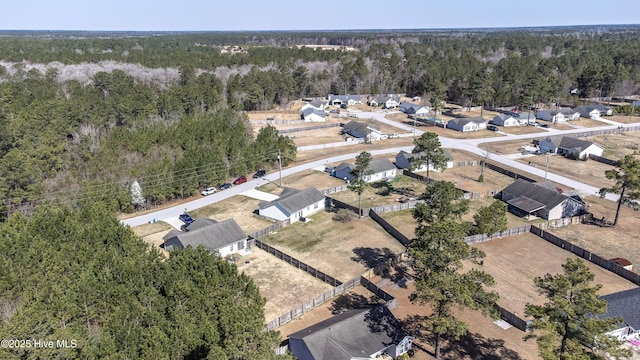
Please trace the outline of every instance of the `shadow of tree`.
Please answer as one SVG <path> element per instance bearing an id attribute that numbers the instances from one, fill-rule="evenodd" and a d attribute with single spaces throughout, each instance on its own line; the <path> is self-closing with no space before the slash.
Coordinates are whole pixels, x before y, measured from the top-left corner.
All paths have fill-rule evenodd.
<path id="1" fill-rule="evenodd" d="M 376 194 L 383 196 L 388 196 L 392 193 L 393 189 L 393 185 L 390 183 L 386 181 L 380 181 L 371 184 L 371 187 L 377 190 Z"/>
<path id="2" fill-rule="evenodd" d="M 395 257 L 395 254 L 388 248 L 381 248 L 358 247 L 353 250 L 355 256 L 351 257 L 351 260 L 355 261 L 364 265 L 369 268 L 373 268 L 379 264 Z"/>
<path id="3" fill-rule="evenodd" d="M 521 360 L 523 359 L 517 352 L 506 347 L 504 340 L 487 338 L 477 333 L 469 333 L 458 340 L 451 340 L 445 337 L 441 338 L 441 349 L 442 359 L 462 359 L 464 358 L 478 360 L 498 360 L 502 359 L 515 360 Z M 430 317 L 421 315 L 413 315 L 399 320 L 405 331 L 424 344 L 435 344 L 435 339 L 434 335 L 423 330 L 423 324 Z M 420 349 L 433 356 L 434 355 L 430 350 Z"/>
<path id="4" fill-rule="evenodd" d="M 377 296 L 373 295 L 368 298 L 362 295 L 349 292 L 350 293 L 344 293 L 340 295 L 333 299 L 329 308 L 329 309 L 333 314 L 337 314 L 349 310 L 354 309 L 358 309 L 367 308 L 381 303 L 381 300 Z"/>

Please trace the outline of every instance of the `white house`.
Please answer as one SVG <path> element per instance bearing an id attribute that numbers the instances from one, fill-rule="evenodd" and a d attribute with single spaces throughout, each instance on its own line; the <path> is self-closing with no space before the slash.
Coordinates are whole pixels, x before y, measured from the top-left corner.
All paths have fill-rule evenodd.
<path id="1" fill-rule="evenodd" d="M 392 162 L 385 158 L 371 161 L 367 170 L 371 172 L 371 174 L 364 176 L 364 180 L 369 183 L 378 181 L 394 179 L 397 174 L 397 168 Z M 334 177 L 348 181 L 354 177 L 351 173 L 354 167 L 354 165 L 345 162 L 337 166 L 334 173 Z"/>
<path id="2" fill-rule="evenodd" d="M 421 105 L 414 104 L 406 102 L 404 102 L 399 105 L 399 110 L 402 112 L 406 113 L 408 115 L 422 116 L 426 116 L 428 115 L 430 110 L 429 107 Z"/>
<path id="3" fill-rule="evenodd" d="M 400 104 L 400 99 L 397 97 L 381 96 L 377 96 L 370 99 L 369 104 L 371 106 L 378 107 L 376 106 L 381 106 L 385 109 L 392 109 L 398 107 Z"/>
<path id="4" fill-rule="evenodd" d="M 544 219 L 551 220 L 579 215 L 583 212 L 585 204 L 581 199 L 569 196 L 559 193 L 552 183 L 546 182 L 533 183 L 522 179 L 518 179 L 501 191 L 501 200 L 507 203 L 509 211 L 519 216 L 525 217 L 536 216 Z"/>
<path id="5" fill-rule="evenodd" d="M 247 242 L 248 236 L 243 232 L 234 219 L 230 219 L 220 222 L 210 219 L 197 219 L 186 227 L 184 232 L 173 230 L 163 237 L 164 243 L 164 248 L 169 251 L 176 249 L 183 249 L 188 246 L 195 248 L 201 246 L 224 257 L 237 253 L 243 255 L 250 253 Z"/>
<path id="6" fill-rule="evenodd" d="M 403 170 L 411 168 L 411 159 L 424 155 L 424 153 L 420 153 L 416 154 L 408 152 L 401 150 L 396 156 L 395 166 L 399 169 Z M 415 172 L 427 171 L 428 166 L 430 171 L 432 170 L 441 171 L 445 169 L 435 169 L 432 164 L 427 164 L 425 163 L 419 168 L 412 170 Z M 449 152 L 445 150 L 444 152 L 447 159 L 446 168 L 452 168 L 454 164 L 453 158 L 451 156 Z"/>
<path id="7" fill-rule="evenodd" d="M 458 118 L 452 119 L 448 121 L 446 127 L 455 130 L 463 132 L 476 131 L 486 129 L 487 125 L 487 120 L 481 117 L 474 117 L 470 118 Z"/>
<path id="8" fill-rule="evenodd" d="M 300 112 L 301 116 L 305 110 L 310 108 L 315 109 L 320 111 L 324 111 L 325 108 L 327 104 L 328 103 L 324 103 L 319 100 L 313 100 L 301 106 Z"/>
<path id="9" fill-rule="evenodd" d="M 313 108 L 309 108 L 305 109 L 302 114 L 302 118 L 306 122 L 325 122 L 327 118 L 326 114 L 324 110 L 320 110 Z"/>
<path id="10" fill-rule="evenodd" d="M 559 107 L 558 112 L 563 114 L 566 120 L 570 121 L 573 120 L 579 120 L 581 116 L 579 112 L 569 107 Z"/>
<path id="11" fill-rule="evenodd" d="M 536 111 L 535 117 L 540 120 L 549 121 L 555 123 L 562 123 L 567 121 L 567 119 L 564 113 L 551 110 L 542 110 L 537 112 Z"/>
<path id="12" fill-rule="evenodd" d="M 611 331 L 607 334 L 621 341 L 630 340 L 640 340 L 640 311 L 638 311 L 638 304 L 640 304 L 640 286 L 635 288 L 607 295 L 601 297 L 598 299 L 607 301 L 608 305 L 606 313 L 600 316 L 600 318 L 616 318 L 620 317 L 624 320 L 616 329 Z"/>
<path id="13" fill-rule="evenodd" d="M 346 104 L 351 106 L 352 105 L 361 104 L 362 100 L 362 99 L 361 95 L 339 95 L 329 94 L 328 97 L 330 106 L 331 105 L 339 105 Z"/>
<path id="14" fill-rule="evenodd" d="M 586 118 L 597 118 L 601 117 L 601 111 L 596 108 L 592 106 L 580 106 L 574 109 L 574 110 L 581 114 L 580 115 L 580 116 Z"/>
<path id="15" fill-rule="evenodd" d="M 288 335 L 289 350 L 298 360 L 343 360 L 376 359 L 395 359 L 409 351 L 412 347 L 413 338 L 403 331 L 401 325 L 385 305 L 380 305 L 373 307 L 346 311 L 295 333 Z"/>
<path id="16" fill-rule="evenodd" d="M 383 132 L 377 127 L 371 124 L 366 123 L 353 120 L 343 126 L 343 133 L 348 134 L 354 137 L 359 138 L 363 138 L 368 142 L 380 140 L 383 136 Z"/>
<path id="17" fill-rule="evenodd" d="M 325 196 L 316 189 L 312 187 L 304 190 L 300 190 L 289 188 L 284 189 L 282 193 L 278 199 L 268 202 L 261 202 L 259 205 L 259 215 L 280 221 L 289 219 L 291 223 L 297 222 L 301 219 L 321 211 L 325 208 Z"/>
<path id="18" fill-rule="evenodd" d="M 595 104 L 588 105 L 600 111 L 601 116 L 609 116 L 613 115 L 613 109 L 610 108 L 605 106 L 604 105 L 599 103 L 595 103 Z"/>
<path id="19" fill-rule="evenodd" d="M 509 115 L 502 114 L 498 114 L 500 115 L 496 115 L 492 120 L 493 125 L 497 125 L 505 127 L 516 126 L 520 125 L 520 121 L 514 117 Z"/>
<path id="20" fill-rule="evenodd" d="M 603 147 L 595 143 L 567 136 L 550 136 L 539 141 L 539 146 L 540 152 L 545 153 L 562 154 L 560 155 L 571 156 L 580 159 L 587 157 L 592 154 L 598 156 L 602 156 L 604 149 Z"/>

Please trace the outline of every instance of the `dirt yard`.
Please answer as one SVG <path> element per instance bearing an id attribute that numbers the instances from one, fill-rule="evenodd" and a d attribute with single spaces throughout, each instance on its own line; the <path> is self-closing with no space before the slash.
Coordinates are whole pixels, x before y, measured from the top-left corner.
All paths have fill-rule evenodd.
<path id="1" fill-rule="evenodd" d="M 248 234 L 272 225 L 272 222 L 252 213 L 257 210 L 260 200 L 250 198 L 243 196 L 235 196 L 230 198 L 193 211 L 188 211 L 193 218 L 210 218 L 217 221 L 221 221 L 232 218 L 235 220 L 243 231 Z"/>
<path id="2" fill-rule="evenodd" d="M 329 174 L 322 171 L 314 170 L 307 170 L 283 178 L 283 187 L 295 188 L 296 189 L 303 190 L 310 187 L 316 187 L 316 189 L 321 190 L 338 186 L 345 184 L 345 181 L 330 176 Z M 259 187 L 256 189 L 258 190 L 278 195 L 283 191 L 278 185 L 277 180 L 276 183 L 269 183 Z"/>
<path id="3" fill-rule="evenodd" d="M 530 233 L 490 241 L 473 245 L 477 248 L 484 251 L 487 255 L 481 268 L 493 276 L 497 284 L 492 289 L 500 294 L 499 304 L 505 308 L 522 316 L 524 315 L 524 308 L 527 303 L 543 304 L 546 299 L 537 292 L 532 280 L 538 276 L 543 276 L 547 273 L 557 274 L 562 271 L 561 265 L 569 258 L 576 258 L 576 256 Z M 633 288 L 634 284 L 596 265 L 585 261 L 595 276 L 594 284 L 604 285 L 598 294 L 605 295 Z"/>
<path id="4" fill-rule="evenodd" d="M 408 191 L 416 197 L 423 193 L 426 185 L 410 177 L 402 175 L 397 175 L 395 179 L 385 183 L 381 182 L 373 183 L 366 187 L 364 192 L 361 197 L 362 204 L 362 208 L 386 205 L 389 204 L 397 204 L 402 195 L 398 191 L 401 189 Z M 331 197 L 354 206 L 358 206 L 358 195 L 354 192 L 348 190 L 328 195 Z"/>
<path id="5" fill-rule="evenodd" d="M 272 255 L 254 246 L 252 253 L 243 257 L 236 263 L 239 271 L 251 276 L 260 290 L 262 296 L 266 299 L 265 312 L 266 323 L 272 320 L 284 312 L 312 299 L 326 291 L 331 289 L 331 286 L 305 272 L 283 262 Z"/>
<path id="6" fill-rule="evenodd" d="M 582 161 L 578 160 L 572 160 L 560 155 L 549 155 L 548 169 L 550 173 L 556 174 L 600 188 L 612 186 L 613 182 L 605 177 L 605 171 L 614 168 L 613 166 L 604 164 L 593 160 Z M 546 165 L 546 155 L 538 155 L 519 159 L 517 161 L 535 166 L 541 169 L 545 169 Z"/>
<path id="7" fill-rule="evenodd" d="M 540 127 L 521 125 L 523 126 L 512 126 L 506 127 L 498 126 L 498 129 L 503 132 L 510 134 L 525 134 L 540 133 L 542 137 L 547 131 Z M 556 127 L 550 124 L 550 128 L 554 128 Z"/>
<path id="8" fill-rule="evenodd" d="M 627 155 L 638 154 L 640 147 L 640 132 L 636 131 L 634 132 L 627 132 L 619 134 L 614 134 L 589 138 L 589 140 L 599 144 L 605 148 L 603 156 L 615 160 L 620 159 Z"/>
<path id="9" fill-rule="evenodd" d="M 600 256 L 609 259 L 619 257 L 626 258 L 634 264 L 633 272 L 640 272 L 640 232 L 640 212 L 622 205 L 617 227 L 607 228 L 584 224 L 548 230 L 554 234 Z M 589 196 L 585 200 L 590 206 L 586 209 L 597 218 L 605 217 L 608 221 L 613 221 L 615 215 L 616 203 L 599 197 Z"/>
<path id="10" fill-rule="evenodd" d="M 629 124 L 632 123 L 640 123 L 640 116 L 632 116 L 618 115 L 614 115 L 612 116 L 606 116 L 605 118 L 609 120 L 621 123 Z"/>
<path id="11" fill-rule="evenodd" d="M 281 229 L 277 232 L 261 238 L 261 240 L 298 259 L 342 281 L 346 281 L 361 274 L 367 269 L 373 267 L 382 261 L 404 251 L 404 247 L 394 239 L 372 220 L 368 218 L 358 219 L 354 217 L 349 223 L 341 223 L 332 219 L 334 214 L 326 212 L 320 212 L 310 217 L 311 222 L 305 223 L 299 222 Z"/>
<path id="12" fill-rule="evenodd" d="M 480 182 L 477 181 L 481 172 L 481 166 L 468 166 L 466 167 L 462 167 L 447 169 L 443 172 L 430 172 L 429 177 L 439 181 L 444 180 L 453 182 L 456 186 L 469 192 L 487 192 L 495 190 L 501 190 L 513 182 L 513 178 L 507 176 L 492 170 L 485 168 L 483 173 L 484 181 Z M 418 174 L 426 176 L 426 172 Z"/>

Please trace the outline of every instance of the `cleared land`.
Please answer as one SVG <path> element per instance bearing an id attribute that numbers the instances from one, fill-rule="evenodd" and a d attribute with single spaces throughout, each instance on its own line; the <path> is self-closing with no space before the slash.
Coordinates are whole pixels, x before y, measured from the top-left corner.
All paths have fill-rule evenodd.
<path id="1" fill-rule="evenodd" d="M 618 115 L 614 115 L 612 116 L 606 116 L 605 119 L 621 123 L 629 124 L 632 123 L 640 123 L 640 117 L 638 116 L 632 116 Z"/>
<path id="2" fill-rule="evenodd" d="M 373 183 L 366 187 L 361 197 L 362 204 L 362 208 L 380 206 L 390 204 L 397 204 L 399 199 L 402 195 L 398 191 L 402 190 L 408 196 L 418 196 L 424 192 L 426 185 L 412 178 L 402 175 L 397 175 L 396 178 L 387 182 L 379 182 Z M 358 195 L 354 192 L 346 190 L 341 192 L 328 195 L 331 197 L 354 206 L 358 206 Z"/>
<path id="3" fill-rule="evenodd" d="M 250 198 L 243 196 L 234 196 L 230 198 L 193 211 L 188 211 L 193 218 L 210 218 L 217 221 L 221 221 L 232 218 L 235 220 L 243 231 L 248 234 L 264 228 L 272 224 L 272 222 L 252 213 L 258 208 L 259 200 Z"/>
<path id="4" fill-rule="evenodd" d="M 169 253 L 159 246 L 164 243 L 162 237 L 168 233 L 172 228 L 169 224 L 162 222 L 157 222 L 152 224 L 146 224 L 132 228 L 135 234 L 141 238 L 145 242 L 151 245 L 158 250 L 164 255 L 168 257 Z"/>
<path id="5" fill-rule="evenodd" d="M 283 187 L 295 188 L 296 189 L 303 190 L 310 187 L 316 187 L 316 189 L 321 190 L 342 185 L 344 185 L 345 181 L 330 176 L 329 174 L 322 171 L 314 170 L 307 170 L 285 177 L 283 177 L 282 182 Z M 276 181 L 275 183 L 269 183 L 259 187 L 256 189 L 258 190 L 278 195 L 284 190 L 278 186 L 280 182 Z"/>
<path id="6" fill-rule="evenodd" d="M 548 167 L 550 173 L 561 175 L 568 178 L 594 186 L 599 188 L 612 186 L 613 182 L 605 177 L 605 171 L 614 168 L 613 166 L 591 160 L 583 161 L 570 159 L 560 155 L 549 156 Z M 546 167 L 546 155 L 538 155 L 519 159 L 517 161 L 543 169 Z"/>
<path id="7" fill-rule="evenodd" d="M 265 318 L 268 323 L 282 313 L 299 305 L 331 289 L 331 286 L 300 270 L 283 262 L 272 255 L 254 246 L 252 253 L 237 261 L 238 271 L 251 276 L 258 287 L 262 296 L 266 299 L 265 312 Z"/>
<path id="8" fill-rule="evenodd" d="M 506 238 L 498 239 L 473 245 L 478 249 L 483 250 L 487 255 L 481 268 L 494 277 L 496 284 L 492 289 L 500 294 L 499 304 L 505 308 L 522 316 L 526 303 L 543 304 L 546 299 L 537 292 L 533 282 L 533 278 L 550 273 L 562 273 L 562 264 L 569 258 L 576 258 L 576 256 L 532 234 L 524 234 Z M 634 284 L 596 265 L 585 261 L 595 276 L 594 284 L 599 284 L 603 286 L 599 294 L 604 295 L 634 288 Z"/>
<path id="9" fill-rule="evenodd" d="M 603 156 L 615 160 L 620 159 L 627 155 L 638 154 L 640 149 L 640 132 L 636 131 L 600 136 L 590 138 L 588 139 L 604 147 L 604 152 Z"/>
<path id="10" fill-rule="evenodd" d="M 342 281 L 346 281 L 361 274 L 367 269 L 403 251 L 404 247 L 394 239 L 372 220 L 367 218 L 359 219 L 355 218 L 347 223 L 341 223 L 332 219 L 334 214 L 326 212 L 320 212 L 310 217 L 311 221 L 307 223 L 299 222 L 281 229 L 276 233 L 271 233 L 260 240 Z"/>

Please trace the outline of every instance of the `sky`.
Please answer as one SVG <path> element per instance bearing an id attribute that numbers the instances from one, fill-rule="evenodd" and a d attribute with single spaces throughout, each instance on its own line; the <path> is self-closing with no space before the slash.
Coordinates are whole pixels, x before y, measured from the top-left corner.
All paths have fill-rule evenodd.
<path id="1" fill-rule="evenodd" d="M 365 0 L 319 1 L 265 0 L 51 0 L 0 0 L 0 30 L 84 30 L 107 31 L 222 31 L 263 30 L 322 30 L 478 28 L 620 24 L 640 24 L 640 0 L 596 1 L 592 0 Z"/>

